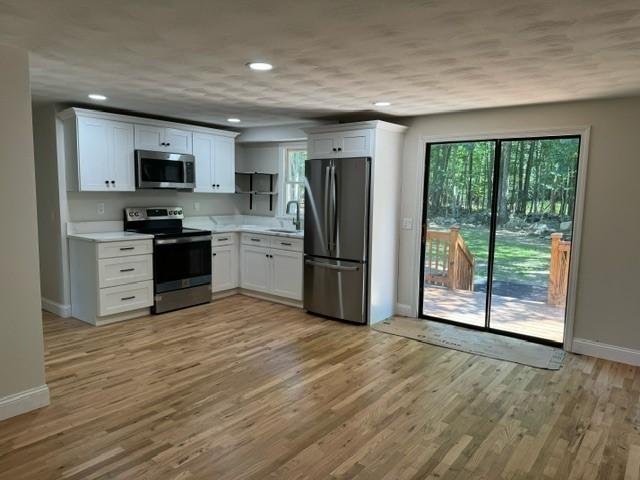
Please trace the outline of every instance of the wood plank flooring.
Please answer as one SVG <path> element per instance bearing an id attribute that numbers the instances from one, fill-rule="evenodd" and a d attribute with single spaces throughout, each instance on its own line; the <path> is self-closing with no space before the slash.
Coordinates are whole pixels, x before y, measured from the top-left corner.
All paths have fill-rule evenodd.
<path id="1" fill-rule="evenodd" d="M 297 309 L 235 295 L 206 306 L 97 328 L 45 315 L 46 374 L 52 397 L 51 406 L 0 423 L 0 478 L 5 479 L 301 479 L 626 479 L 640 479 L 640 368 L 570 354 L 565 368 L 552 372 L 467 354 L 308 315 Z"/>

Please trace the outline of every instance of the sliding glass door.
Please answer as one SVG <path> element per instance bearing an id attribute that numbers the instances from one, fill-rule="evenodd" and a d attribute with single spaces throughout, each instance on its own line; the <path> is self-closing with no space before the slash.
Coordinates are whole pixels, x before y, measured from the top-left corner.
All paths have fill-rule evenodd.
<path id="1" fill-rule="evenodd" d="M 551 343 L 561 343 L 563 339 L 580 138 L 566 137 L 503 139 L 427 144 L 425 178 L 420 313 L 424 317 Z"/>

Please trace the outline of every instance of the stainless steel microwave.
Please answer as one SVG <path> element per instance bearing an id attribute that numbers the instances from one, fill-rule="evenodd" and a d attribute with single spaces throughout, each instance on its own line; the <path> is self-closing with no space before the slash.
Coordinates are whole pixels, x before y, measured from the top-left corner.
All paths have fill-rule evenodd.
<path id="1" fill-rule="evenodd" d="M 156 189 L 160 188 L 173 189 L 193 189 L 195 186 L 195 156 L 188 154 L 182 154 L 142 150 L 135 150 L 135 159 L 136 187 L 139 189 L 151 188 Z"/>

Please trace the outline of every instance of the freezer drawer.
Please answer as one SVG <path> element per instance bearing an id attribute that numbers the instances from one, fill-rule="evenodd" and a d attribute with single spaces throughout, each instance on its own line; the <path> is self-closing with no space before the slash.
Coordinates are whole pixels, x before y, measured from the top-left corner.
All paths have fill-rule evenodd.
<path id="1" fill-rule="evenodd" d="M 367 277 L 366 264 L 361 263 L 305 256 L 304 267 L 304 308 L 309 312 L 358 323 L 367 323 L 367 311 L 366 306 L 367 288 L 366 281 Z"/>

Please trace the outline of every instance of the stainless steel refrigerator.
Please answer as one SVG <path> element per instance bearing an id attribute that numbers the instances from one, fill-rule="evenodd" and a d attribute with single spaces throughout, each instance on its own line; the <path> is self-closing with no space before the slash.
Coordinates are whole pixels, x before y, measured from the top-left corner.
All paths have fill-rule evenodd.
<path id="1" fill-rule="evenodd" d="M 310 312 L 357 323 L 367 323 L 368 309 L 368 282 L 369 200 L 371 159 L 367 157 L 356 158 L 316 159 L 306 161 L 305 174 L 304 283 L 304 308 Z"/>

